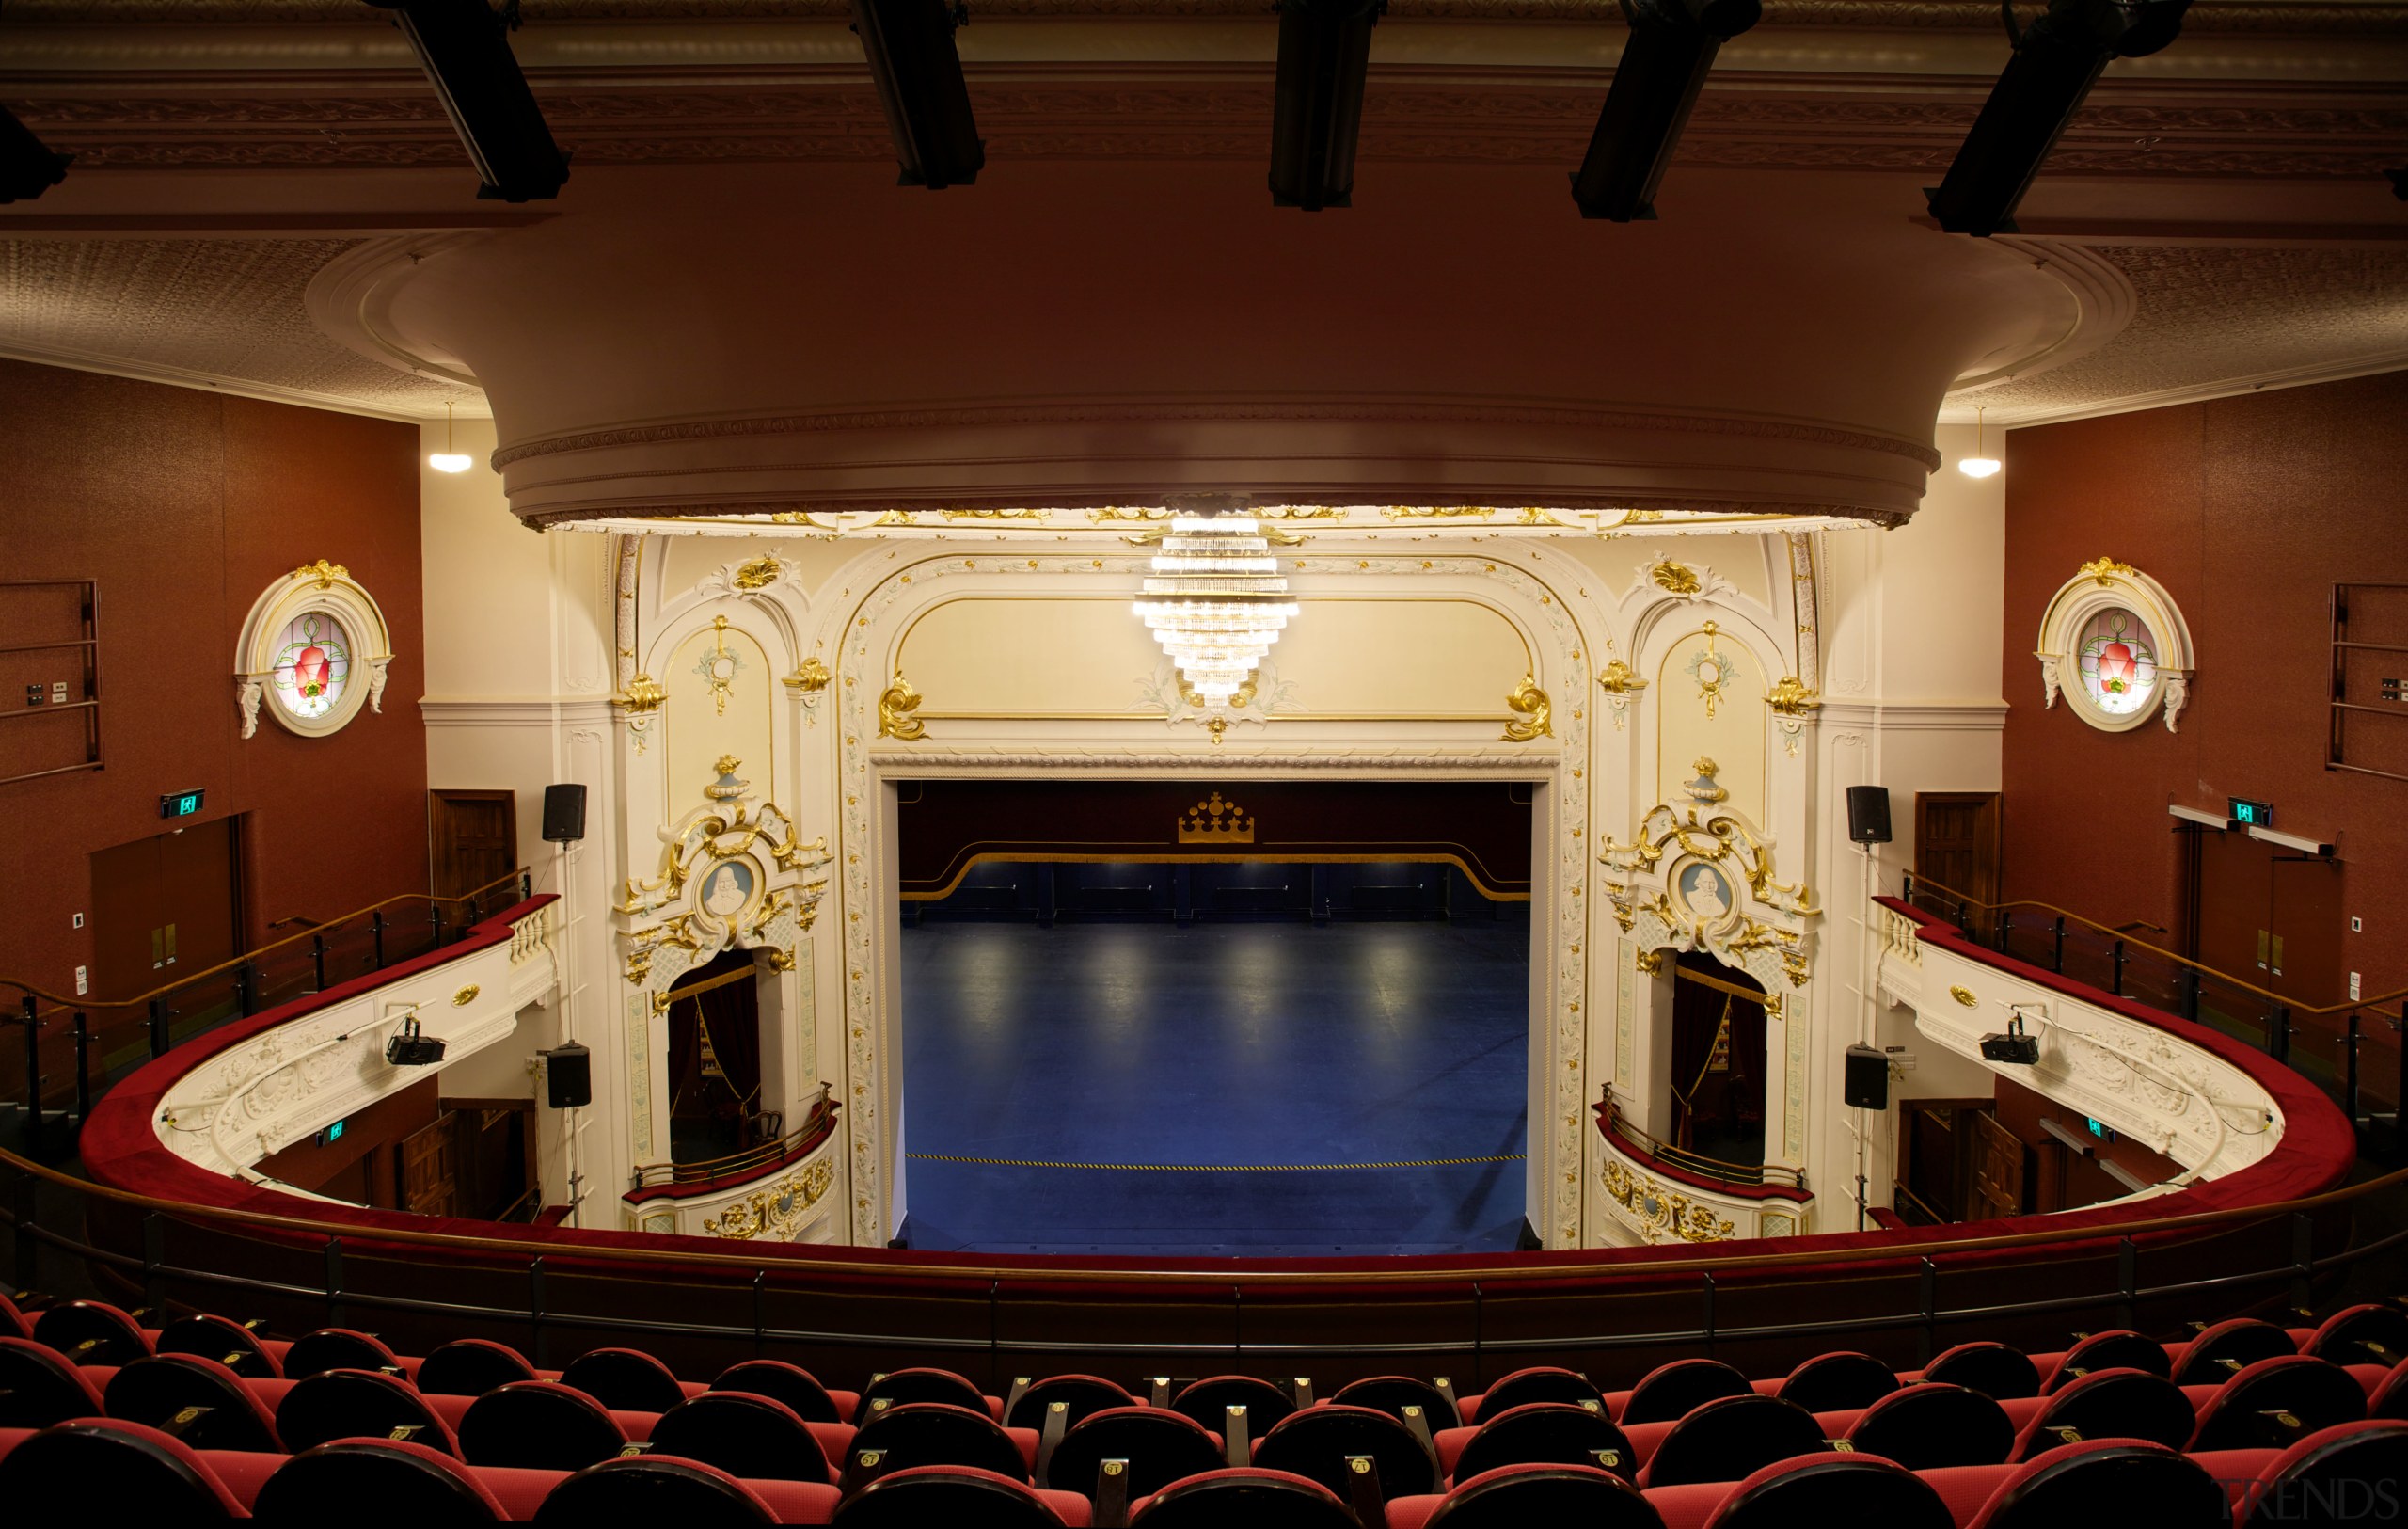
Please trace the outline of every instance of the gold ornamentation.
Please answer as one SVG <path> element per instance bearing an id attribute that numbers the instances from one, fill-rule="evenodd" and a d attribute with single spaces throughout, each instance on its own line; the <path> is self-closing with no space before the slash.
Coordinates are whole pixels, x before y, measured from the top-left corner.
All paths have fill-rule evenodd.
<path id="1" fill-rule="evenodd" d="M 1346 517 L 1344 510 L 1335 506 L 1300 507 L 1296 506 L 1280 506 L 1252 512 L 1254 519 L 1284 520 L 1342 519 Z"/>
<path id="2" fill-rule="evenodd" d="M 723 1238 L 742 1240 L 766 1236 L 774 1241 L 790 1241 L 808 1210 L 817 1202 L 833 1182 L 832 1165 L 824 1156 L 798 1173 L 792 1174 L 771 1188 L 756 1192 L 705 1223 L 705 1232 Z"/>
<path id="3" fill-rule="evenodd" d="M 290 577 L 294 581 L 314 581 L 320 590 L 328 590 L 337 580 L 349 581 L 350 576 L 346 566 L 319 558 L 312 563 L 297 567 Z"/>
<path id="4" fill-rule="evenodd" d="M 1790 757 L 1797 757 L 1805 722 L 1823 706 L 1817 693 L 1794 676 L 1784 676 L 1764 697 L 1783 738 L 1785 754 Z"/>
<path id="5" fill-rule="evenodd" d="M 1017 509 L 949 509 L 942 512 L 943 518 L 950 521 L 970 520 L 1008 521 L 1046 521 L 1049 512 L 1038 508 L 1021 508 Z"/>
<path id="6" fill-rule="evenodd" d="M 1699 594 L 1703 587 L 1701 579 L 1694 570 L 1667 557 L 1657 561 L 1650 569 L 1650 578 L 1657 586 L 1672 594 L 1685 597 Z"/>
<path id="7" fill-rule="evenodd" d="M 1683 788 L 1693 803 L 1705 804 L 1721 803 L 1729 798 L 1729 790 L 1718 784 L 1719 764 L 1709 757 L 1701 757 L 1693 761 L 1692 767 L 1697 772 L 1696 778 L 1684 784 Z"/>
<path id="8" fill-rule="evenodd" d="M 1522 681 L 1506 698 L 1507 706 L 1517 715 L 1507 723 L 1501 737 L 1505 741 L 1527 742 L 1543 736 L 1552 736 L 1550 702 L 1546 693 L 1536 686 L 1533 674 L 1527 674 Z"/>
<path id="9" fill-rule="evenodd" d="M 824 691 L 831 682 L 832 675 L 826 665 L 817 657 L 809 657 L 783 682 L 791 689 L 800 692 L 815 693 Z"/>
<path id="10" fill-rule="evenodd" d="M 1226 802 L 1216 789 L 1207 801 L 1200 801 L 1177 821 L 1178 843 L 1186 844 L 1252 844 L 1255 840 L 1256 820 L 1251 816 L 1242 816 L 1244 810 L 1233 801 Z"/>
<path id="11" fill-rule="evenodd" d="M 1652 976 L 1660 973 L 1664 958 L 1662 950 L 1638 950 L 1634 956 L 1634 964 L 1637 971 L 1642 974 Z"/>
<path id="12" fill-rule="evenodd" d="M 1116 522 L 1158 522 L 1171 518 L 1173 512 L 1166 508 L 1133 507 L 1105 507 L 1089 511 L 1089 518 L 1092 523 L 1101 524 Z"/>
<path id="13" fill-rule="evenodd" d="M 1687 1194 L 1665 1187 L 1649 1175 L 1635 1175 L 1619 1161 L 1608 1161 L 1601 1177 L 1608 1195 L 1639 1221 L 1641 1232 L 1653 1241 L 1674 1235 L 1692 1244 L 1729 1240 L 1736 1230 L 1731 1221 L 1718 1218 L 1711 1207 L 1693 1201 Z"/>
<path id="14" fill-rule="evenodd" d="M 1951 995 L 1961 1005 L 1968 1008 L 1977 1008 L 1980 1004 L 1976 995 L 1961 985 L 1952 985 L 1949 990 Z"/>
<path id="15" fill-rule="evenodd" d="M 2102 587 L 2109 585 L 2115 576 L 2133 576 L 2136 572 L 2132 565 L 2116 561 L 2109 557 L 2102 556 L 2080 565 L 2077 575 L 2092 578 Z"/>
<path id="16" fill-rule="evenodd" d="M 465 1007 L 475 1000 L 481 990 L 479 984 L 468 984 L 458 990 L 452 998 L 452 1002 L 454 1007 Z"/>
<path id="17" fill-rule="evenodd" d="M 1232 710 L 1246 710 L 1252 708 L 1259 693 L 1259 670 L 1249 673 L 1246 678 L 1230 696 L 1226 709 Z M 1208 703 L 1192 686 L 1186 675 L 1174 669 L 1174 678 L 1178 693 L 1183 704 L 1191 708 L 1205 709 Z M 1228 725 L 1225 720 L 1219 725 L 1224 727 Z"/>
<path id="18" fill-rule="evenodd" d="M 724 614 L 713 619 L 714 652 L 697 664 L 695 672 L 705 678 L 714 697 L 716 714 L 723 716 L 732 693 L 732 680 L 743 667 L 741 659 L 728 652 L 724 639 L 730 622 Z"/>
<path id="19" fill-rule="evenodd" d="M 1636 675 L 1624 661 L 1618 658 L 1608 661 L 1599 676 L 1598 681 L 1604 692 L 1617 731 L 1624 728 L 1628 709 L 1649 683 Z"/>
<path id="20" fill-rule="evenodd" d="M 890 686 L 883 691 L 878 699 L 879 735 L 907 741 L 919 741 L 926 736 L 926 724 L 912 714 L 922 705 L 923 697 L 898 671 Z"/>
<path id="21" fill-rule="evenodd" d="M 797 958 L 784 948 L 771 948 L 767 954 L 767 961 L 772 970 L 783 973 L 796 969 Z"/>
<path id="22" fill-rule="evenodd" d="M 639 672 L 630 678 L 624 693 L 615 703 L 624 713 L 630 715 L 648 715 L 658 710 L 666 697 L 666 691 L 647 674 Z"/>
<path id="23" fill-rule="evenodd" d="M 735 772 L 740 766 L 741 761 L 734 756 L 722 754 L 711 766 L 716 772 L 715 780 L 704 788 L 704 796 L 714 801 L 739 801 L 746 792 L 750 783 L 735 778 Z"/>
<path id="24" fill-rule="evenodd" d="M 1393 522 L 1413 518 L 1470 518 L 1488 519 L 1497 512 L 1492 507 L 1459 506 L 1455 507 L 1424 507 L 1386 506 L 1381 512 Z"/>
<path id="25" fill-rule="evenodd" d="M 642 987 L 649 980 L 652 950 L 649 946 L 635 951 L 628 956 L 626 970 L 626 979 L 629 985 Z"/>
<path id="26" fill-rule="evenodd" d="M 730 582 L 738 590 L 756 591 L 767 587 L 778 579 L 782 570 L 775 555 L 765 554 L 744 564 L 736 570 Z"/>
<path id="27" fill-rule="evenodd" d="M 1702 628 L 1706 645 L 1690 658 L 1686 671 L 1700 686 L 1700 697 L 1705 702 L 1707 718 L 1711 720 L 1717 715 L 1723 692 L 1733 677 L 1732 661 L 1716 645 L 1719 629 L 1717 623 L 1708 620 Z"/>

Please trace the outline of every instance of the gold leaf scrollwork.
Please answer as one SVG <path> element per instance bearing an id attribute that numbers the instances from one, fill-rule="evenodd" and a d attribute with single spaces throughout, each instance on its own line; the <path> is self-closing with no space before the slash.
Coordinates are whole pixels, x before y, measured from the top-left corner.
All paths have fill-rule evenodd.
<path id="1" fill-rule="evenodd" d="M 451 1001 L 454 1007 L 464 1007 L 473 1002 L 480 994 L 481 988 L 479 984 L 467 984 L 455 992 Z"/>
<path id="2" fill-rule="evenodd" d="M 1634 967 L 1640 974 L 1657 975 L 1662 969 L 1664 955 L 1661 950 L 1640 950 L 1634 954 Z"/>
<path id="3" fill-rule="evenodd" d="M 1687 1194 L 1667 1188 L 1646 1174 L 1634 1174 L 1620 1162 L 1608 1162 L 1600 1177 L 1608 1196 L 1638 1221 L 1643 1234 L 1656 1240 L 1671 1235 L 1693 1244 L 1730 1240 L 1735 1234 L 1734 1222 L 1717 1218 L 1712 1208 L 1695 1202 Z"/>
<path id="4" fill-rule="evenodd" d="M 784 683 L 791 689 L 800 692 L 815 693 L 824 691 L 831 682 L 832 675 L 826 665 L 816 656 L 804 660 L 792 675 L 785 677 Z"/>
<path id="5" fill-rule="evenodd" d="M 2110 585 L 2115 576 L 2132 576 L 2136 571 L 2133 566 L 2104 556 L 2081 565 L 2077 574 L 2093 579 L 2101 587 Z"/>
<path id="6" fill-rule="evenodd" d="M 639 672 L 630 678 L 624 693 L 614 703 L 623 712 L 631 715 L 646 715 L 657 711 L 666 697 L 666 691 L 647 674 Z"/>
<path id="7" fill-rule="evenodd" d="M 780 563 L 774 555 L 764 554 L 744 564 L 736 570 L 731 579 L 732 585 L 738 590 L 755 591 L 768 587 L 778 579 L 782 571 Z"/>
<path id="8" fill-rule="evenodd" d="M 1703 585 L 1698 573 L 1685 565 L 1664 557 L 1650 568 L 1650 580 L 1660 588 L 1677 596 L 1692 596 L 1701 592 Z"/>
<path id="9" fill-rule="evenodd" d="M 290 576 L 293 581 L 314 581 L 319 590 L 328 590 L 337 580 L 349 581 L 350 576 L 346 566 L 319 558 L 312 563 L 299 566 Z"/>
<path id="10" fill-rule="evenodd" d="M 890 686 L 878 696 L 879 736 L 892 738 L 907 741 L 919 741 L 926 736 L 926 724 L 913 714 L 922 704 L 923 697 L 898 671 Z"/>
<path id="11" fill-rule="evenodd" d="M 784 948 L 772 948 L 767 952 L 767 961 L 772 970 L 782 973 L 793 970 L 797 964 L 797 958 Z"/>
<path id="12" fill-rule="evenodd" d="M 1775 712 L 1785 717 L 1801 718 L 1821 708 L 1817 692 L 1806 686 L 1795 676 L 1784 676 L 1765 697 L 1765 703 Z"/>
<path id="13" fill-rule="evenodd" d="M 1550 701 L 1545 692 L 1536 685 L 1534 675 L 1527 673 L 1522 681 L 1506 698 L 1506 703 L 1515 716 L 1506 724 L 1501 737 L 1505 741 L 1527 742 L 1544 736 L 1552 736 Z"/>
<path id="14" fill-rule="evenodd" d="M 1972 992 L 1961 985 L 1952 985 L 1949 989 L 1950 995 L 1961 1005 L 1968 1008 L 1977 1008 L 1980 1000 Z"/>
<path id="15" fill-rule="evenodd" d="M 823 1157 L 771 1187 L 752 1194 L 705 1223 L 704 1230 L 709 1234 L 738 1241 L 764 1237 L 775 1241 L 790 1241 L 806 1213 L 822 1198 L 833 1181 L 832 1162 Z"/>

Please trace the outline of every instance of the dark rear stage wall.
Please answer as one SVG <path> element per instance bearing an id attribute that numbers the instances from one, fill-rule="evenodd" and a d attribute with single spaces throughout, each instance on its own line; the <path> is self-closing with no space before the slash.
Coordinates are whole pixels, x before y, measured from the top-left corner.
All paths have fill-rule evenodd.
<path id="1" fill-rule="evenodd" d="M 1247 860 L 1312 864 L 1374 861 L 1445 862 L 1460 868 L 1487 897 L 1522 901 L 1530 893 L 1530 785 L 1496 782 L 1245 782 L 1224 788 L 1192 782 L 941 781 L 898 784 L 899 891 L 906 901 L 942 899 L 982 861 L 1208 862 Z"/>

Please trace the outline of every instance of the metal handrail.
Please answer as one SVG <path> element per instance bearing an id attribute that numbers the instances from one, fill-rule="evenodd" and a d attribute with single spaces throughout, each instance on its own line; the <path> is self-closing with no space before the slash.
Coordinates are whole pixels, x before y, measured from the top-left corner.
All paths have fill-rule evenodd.
<path id="1" fill-rule="evenodd" d="M 1804 1189 L 1804 1170 L 1777 1164 L 1741 1164 L 1725 1161 L 1661 1141 L 1630 1122 L 1608 1091 L 1600 1112 L 1600 1119 L 1612 1132 L 1659 1164 L 1739 1187 L 1760 1187 L 1771 1184 Z"/>
<path id="2" fill-rule="evenodd" d="M 638 1165 L 634 1170 L 631 1190 L 703 1182 L 733 1175 L 786 1159 L 809 1139 L 825 1135 L 832 1128 L 835 1110 L 831 1102 L 832 1086 L 824 1080 L 803 1125 L 771 1142 L 762 1143 L 718 1158 Z"/>
<path id="3" fill-rule="evenodd" d="M 524 866 L 486 884 L 456 896 L 411 893 L 386 899 L 286 938 L 261 946 L 210 967 L 193 971 L 145 994 L 120 1000 L 96 1000 L 63 995 L 16 979 L 0 978 L 0 987 L 8 987 L 60 1007 L 88 1011 L 138 1008 L 207 977 L 238 969 L 285 947 L 304 944 L 389 906 L 410 902 L 444 902 L 455 904 L 477 901 L 489 892 L 515 884 L 524 886 L 531 873 Z"/>
<path id="4" fill-rule="evenodd" d="M 2368 997 L 2321 1007 L 2275 993 L 2059 907 L 2029 899 L 1993 904 L 1966 895 L 1918 873 L 1909 873 L 1909 895 L 1901 900 L 1911 904 L 1913 890 L 1929 889 L 1958 904 L 1960 919 L 1964 909 L 1979 909 L 1991 914 L 2021 908 L 2040 910 L 2090 929 L 2130 948 L 2146 951 L 2231 986 L 2289 1008 L 2293 1014 L 2338 1015 L 2408 997 L 2408 986 Z"/>

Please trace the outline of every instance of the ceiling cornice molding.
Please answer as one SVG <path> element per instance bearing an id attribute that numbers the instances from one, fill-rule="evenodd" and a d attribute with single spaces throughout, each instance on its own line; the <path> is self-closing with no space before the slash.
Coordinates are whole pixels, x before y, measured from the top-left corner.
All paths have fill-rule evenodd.
<path id="1" fill-rule="evenodd" d="M 0 342 L 0 358 L 274 403 L 361 416 L 417 425 L 444 417 L 430 410 L 413 410 L 373 406 L 347 396 L 289 388 L 96 353 Z"/>

